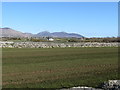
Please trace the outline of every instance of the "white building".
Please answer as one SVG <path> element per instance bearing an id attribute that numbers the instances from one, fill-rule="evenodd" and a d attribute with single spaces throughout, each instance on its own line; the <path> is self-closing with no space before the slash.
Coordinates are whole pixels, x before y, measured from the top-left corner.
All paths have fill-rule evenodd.
<path id="1" fill-rule="evenodd" d="M 49 41 L 54 41 L 54 39 L 53 38 L 49 38 Z"/>

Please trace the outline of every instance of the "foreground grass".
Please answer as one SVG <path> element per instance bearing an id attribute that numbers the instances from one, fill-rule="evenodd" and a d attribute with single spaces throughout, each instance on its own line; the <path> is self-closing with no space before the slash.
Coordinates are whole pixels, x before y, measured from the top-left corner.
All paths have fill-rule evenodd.
<path id="1" fill-rule="evenodd" d="M 83 86 L 91 86 L 96 87 L 101 83 L 110 79 L 117 79 L 117 69 L 118 67 L 117 58 L 118 53 L 117 52 L 117 48 L 66 48 L 38 49 L 12 49 L 6 48 L 4 49 L 3 50 L 3 88 L 57 88 L 70 87 L 82 85 Z"/>

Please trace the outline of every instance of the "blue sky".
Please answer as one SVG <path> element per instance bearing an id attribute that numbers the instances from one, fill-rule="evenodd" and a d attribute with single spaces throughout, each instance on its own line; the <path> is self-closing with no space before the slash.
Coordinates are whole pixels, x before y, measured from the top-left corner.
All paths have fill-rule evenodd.
<path id="1" fill-rule="evenodd" d="M 45 2 L 47 3 L 41 2 L 3 2 L 2 5 L 2 27 L 9 27 L 19 31 L 26 32 L 34 33 L 34 34 L 42 31 L 57 32 L 63 31 L 65 32 L 74 33 L 78 33 L 84 36 L 89 37 L 107 37 L 118 36 L 118 3 L 116 2 Z"/>

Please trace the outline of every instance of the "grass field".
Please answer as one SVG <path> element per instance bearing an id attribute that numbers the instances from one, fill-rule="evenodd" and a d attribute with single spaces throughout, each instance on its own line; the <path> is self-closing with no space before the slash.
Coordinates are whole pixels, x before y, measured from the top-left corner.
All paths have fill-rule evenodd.
<path id="1" fill-rule="evenodd" d="M 106 47 L 108 48 L 64 48 L 34 49 L 16 49 L 4 48 L 3 51 L 3 88 L 61 88 L 65 87 L 82 86 L 91 86 L 96 87 L 101 83 L 110 79 L 116 79 L 118 78 L 117 74 L 118 70 L 117 71 L 118 65 L 118 57 L 117 48 L 112 48 Z"/>

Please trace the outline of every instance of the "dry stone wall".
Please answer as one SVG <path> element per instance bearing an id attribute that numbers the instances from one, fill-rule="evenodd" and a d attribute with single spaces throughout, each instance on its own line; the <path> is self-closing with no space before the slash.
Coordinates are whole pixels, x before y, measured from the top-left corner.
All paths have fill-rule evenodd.
<path id="1" fill-rule="evenodd" d="M 46 42 L 0 42 L 0 47 L 7 48 L 57 48 L 58 47 L 62 48 L 71 47 L 118 47 L 119 44 L 117 43 L 100 43 L 96 42 L 90 43 L 92 42 L 82 43 L 84 42 L 78 43 L 73 43 L 75 42 L 71 43 L 60 43 Z"/>

